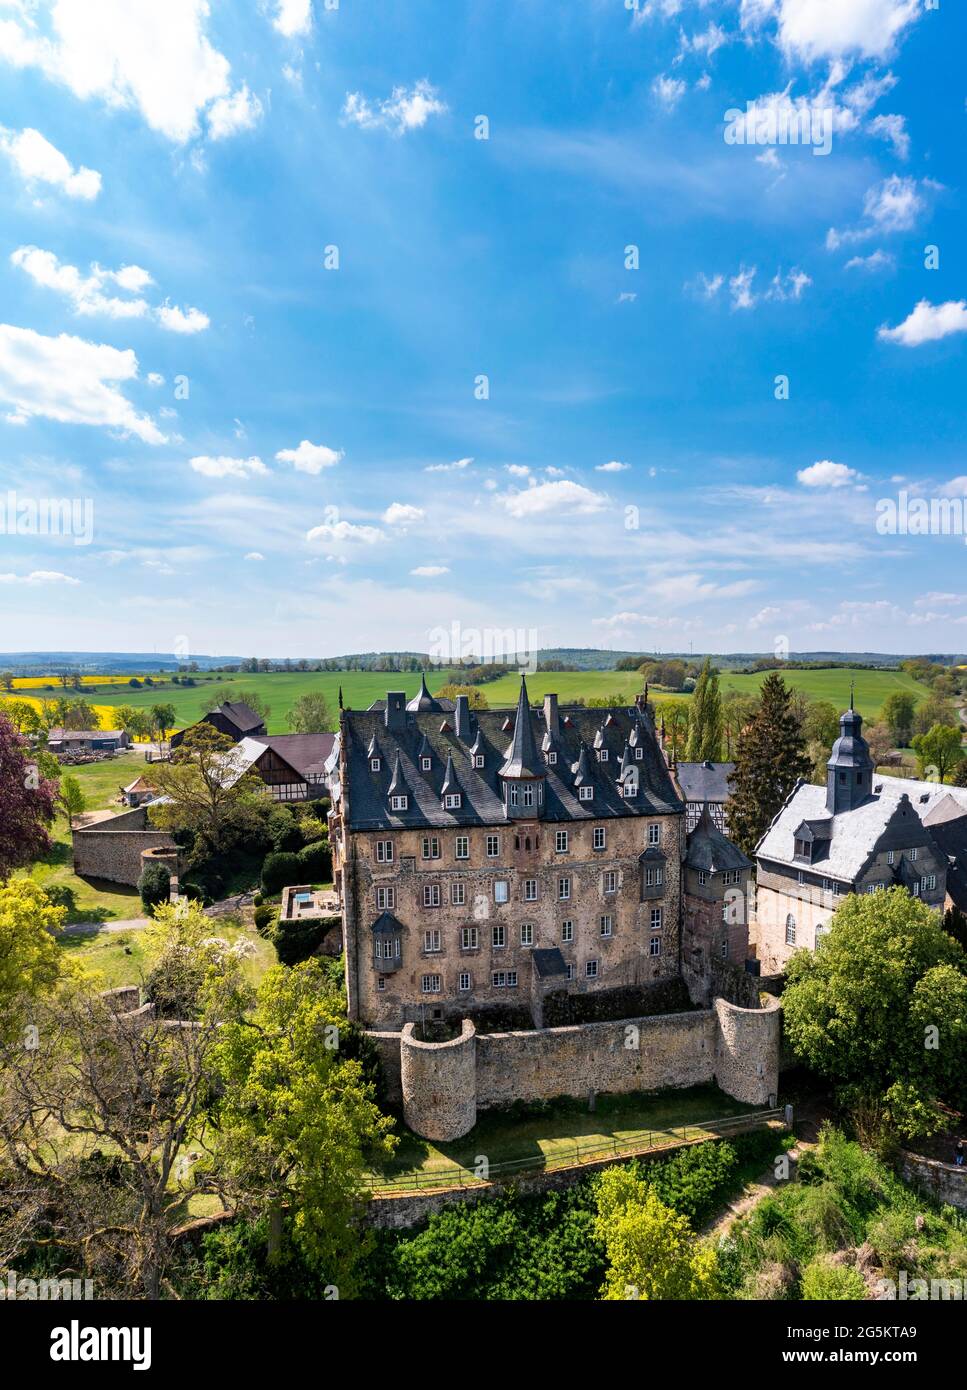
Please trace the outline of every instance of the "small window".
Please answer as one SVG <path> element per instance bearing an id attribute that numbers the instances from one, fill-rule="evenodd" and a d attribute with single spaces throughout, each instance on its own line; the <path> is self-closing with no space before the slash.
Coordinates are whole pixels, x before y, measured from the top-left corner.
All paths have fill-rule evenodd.
<path id="1" fill-rule="evenodd" d="M 888 850 L 888 864 L 892 866 L 895 862 L 895 850 Z"/>
<path id="2" fill-rule="evenodd" d="M 377 841 L 375 847 L 375 853 L 376 861 L 380 863 L 388 863 L 393 862 L 394 856 L 394 847 L 392 841 Z"/>
<path id="3" fill-rule="evenodd" d="M 424 932 L 424 951 L 427 953 L 439 952 L 441 948 L 441 933 L 439 929 L 431 929 Z"/>
<path id="4" fill-rule="evenodd" d="M 458 860 L 469 860 L 469 837 L 465 836 L 457 836 L 455 840 L 455 858 Z"/>
<path id="5" fill-rule="evenodd" d="M 613 871 L 606 871 L 603 876 L 603 891 L 606 895 L 616 893 L 618 889 L 618 872 Z"/>
<path id="6" fill-rule="evenodd" d="M 482 769 L 485 765 L 485 759 L 483 755 L 479 754 L 475 754 L 473 757 L 473 767 L 476 769 Z"/>
<path id="7" fill-rule="evenodd" d="M 613 934 L 613 916 L 609 914 L 600 917 L 600 935 L 605 938 L 610 938 Z"/>
<path id="8" fill-rule="evenodd" d="M 578 797 L 580 801 L 589 801 L 593 800 L 594 790 L 592 786 L 588 785 L 581 785 L 578 790 Z"/>
<path id="9" fill-rule="evenodd" d="M 499 840 L 499 836 L 495 834 L 488 834 L 486 840 L 486 856 L 492 858 L 499 857 L 500 849 Z"/>
<path id="10" fill-rule="evenodd" d="M 574 967 L 573 963 L 566 963 L 566 979 L 570 981 L 574 979 Z"/>
<path id="11" fill-rule="evenodd" d="M 586 978 L 597 978 L 598 974 L 598 960 L 590 960 L 586 962 Z"/>
<path id="12" fill-rule="evenodd" d="M 786 916 L 785 933 L 785 945 L 796 945 L 796 924 L 795 917 L 791 914 Z"/>
<path id="13" fill-rule="evenodd" d="M 506 986 L 506 972 L 492 972 L 492 986 L 495 988 L 502 988 Z"/>
<path id="14" fill-rule="evenodd" d="M 404 811 L 408 809 L 408 796 L 394 794 L 390 799 L 390 804 L 391 810 L 398 811 Z"/>
<path id="15" fill-rule="evenodd" d="M 377 989 L 380 991 L 384 991 L 386 987 L 386 980 L 385 976 L 379 976 L 377 982 Z"/>
<path id="16" fill-rule="evenodd" d="M 521 804 L 525 807 L 532 807 L 534 803 L 534 790 L 531 785 L 527 784 L 522 787 Z"/>
<path id="17" fill-rule="evenodd" d="M 699 870 L 697 874 L 699 886 L 706 886 L 708 881 L 708 876 L 707 872 L 703 870 Z"/>
<path id="18" fill-rule="evenodd" d="M 461 906 L 465 905 L 466 897 L 466 886 L 462 881 L 452 882 L 450 888 L 450 900 L 452 905 L 457 906 Z"/>
<path id="19" fill-rule="evenodd" d="M 470 972 L 461 972 L 458 977 L 458 990 L 465 993 L 471 989 L 472 979 Z"/>
<path id="20" fill-rule="evenodd" d="M 633 777 L 629 776 L 623 784 L 622 794 L 625 799 L 632 799 L 636 797 L 638 789 L 637 784 Z"/>
<path id="21" fill-rule="evenodd" d="M 507 987 L 512 988 L 516 988 L 518 983 L 518 972 L 516 970 L 507 972 Z"/>
<path id="22" fill-rule="evenodd" d="M 593 850 L 603 850 L 606 846 L 606 828 L 598 826 L 593 828 Z"/>
<path id="23" fill-rule="evenodd" d="M 441 989 L 441 976 L 438 974 L 424 974 L 422 977 L 421 987 L 423 994 L 435 993 L 439 993 Z"/>
<path id="24" fill-rule="evenodd" d="M 721 943 L 720 950 L 721 958 L 727 960 L 729 952 L 729 943 L 727 938 L 724 938 Z"/>
<path id="25" fill-rule="evenodd" d="M 528 947 L 533 946 L 534 940 L 534 931 L 533 924 L 523 922 L 520 926 L 520 942 L 521 946 Z"/>
<path id="26" fill-rule="evenodd" d="M 918 857 L 918 852 L 919 852 L 917 847 L 912 847 L 909 852 L 909 855 L 911 862 L 915 862 Z"/>
<path id="27" fill-rule="evenodd" d="M 436 908 L 440 906 L 441 898 L 440 884 L 425 884 L 423 887 L 423 906 L 429 908 Z"/>
<path id="28" fill-rule="evenodd" d="M 444 797 L 444 809 L 460 809 L 462 802 L 462 793 L 447 793 Z"/>
<path id="29" fill-rule="evenodd" d="M 651 932 L 661 931 L 663 925 L 663 910 L 660 906 L 651 910 L 650 918 Z"/>
<path id="30" fill-rule="evenodd" d="M 798 885 L 803 886 L 806 881 L 805 873 L 801 870 L 799 870 L 797 876 Z"/>
<path id="31" fill-rule="evenodd" d="M 395 887 L 391 886 L 377 887 L 376 892 L 376 905 L 378 910 L 390 910 L 394 909 L 396 904 L 395 891 Z"/>
<path id="32" fill-rule="evenodd" d="M 559 877 L 558 882 L 558 898 L 561 902 L 570 900 L 571 894 L 571 878 L 569 877 Z"/>
<path id="33" fill-rule="evenodd" d="M 381 760 L 378 756 L 370 759 L 370 767 L 372 772 L 379 772 L 381 768 Z"/>
<path id="34" fill-rule="evenodd" d="M 556 751 L 550 750 L 547 755 L 547 763 L 552 766 L 557 764 L 557 755 Z"/>
<path id="35" fill-rule="evenodd" d="M 660 825 L 657 823 L 650 823 L 647 828 L 647 845 L 651 847 L 660 845 Z"/>
<path id="36" fill-rule="evenodd" d="M 425 756 L 421 758 L 421 771 L 430 771 L 432 767 L 432 759 Z"/>
<path id="37" fill-rule="evenodd" d="M 663 882 L 663 867 L 660 865 L 650 865 L 645 867 L 644 880 L 646 887 L 660 887 Z M 700 871 L 699 879 L 700 883 L 704 883 L 705 879 Z"/>
<path id="38" fill-rule="evenodd" d="M 437 837 L 428 837 L 426 836 L 422 838 L 422 858 L 425 860 L 438 859 L 440 856 L 440 843 Z"/>
<path id="39" fill-rule="evenodd" d="M 572 920 L 565 920 L 562 924 L 562 943 L 571 943 L 573 940 L 573 924 Z"/>
<path id="40" fill-rule="evenodd" d="M 494 901 L 499 904 L 503 903 L 507 903 L 509 895 L 509 889 L 507 880 L 497 880 L 494 884 Z"/>
<path id="41" fill-rule="evenodd" d="M 555 849 L 557 853 L 564 853 L 568 852 L 569 843 L 568 830 L 557 830 L 555 837 Z"/>
<path id="42" fill-rule="evenodd" d="M 656 936 L 650 938 L 649 953 L 651 957 L 656 957 L 661 955 L 661 938 Z"/>
<path id="43" fill-rule="evenodd" d="M 461 930 L 461 949 L 468 950 L 474 950 L 478 948 L 479 940 L 479 932 L 477 927 L 463 927 Z"/>
<path id="44" fill-rule="evenodd" d="M 635 748 L 635 759 L 639 761 L 643 759 L 643 748 L 639 746 Z"/>
<path id="45" fill-rule="evenodd" d="M 506 927 L 502 924 L 497 924 L 492 927 L 492 946 L 497 949 L 506 947 Z"/>
<path id="46" fill-rule="evenodd" d="M 726 886 L 738 884 L 740 880 L 740 871 L 737 869 L 723 871 L 723 882 Z"/>
<path id="47" fill-rule="evenodd" d="M 605 747 L 598 750 L 597 758 L 599 762 L 606 763 L 609 759 L 609 751 Z"/>
<path id="48" fill-rule="evenodd" d="M 529 902 L 536 901 L 538 896 L 538 885 L 536 879 L 525 879 L 523 882 L 523 900 Z"/>

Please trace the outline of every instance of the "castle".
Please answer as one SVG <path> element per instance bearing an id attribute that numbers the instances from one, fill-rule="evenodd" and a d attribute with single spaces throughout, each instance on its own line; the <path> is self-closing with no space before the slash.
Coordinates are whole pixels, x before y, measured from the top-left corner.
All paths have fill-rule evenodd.
<path id="1" fill-rule="evenodd" d="M 734 1037 L 752 1038 L 739 1097 L 763 1104 L 776 1091 L 777 1020 L 759 1007 L 755 982 L 744 970 L 747 947 L 746 903 L 751 865 L 706 814 L 686 833 L 685 804 L 662 753 L 646 696 L 625 708 L 562 707 L 551 693 L 532 711 L 523 677 L 516 709 L 473 711 L 465 694 L 452 705 L 433 699 L 424 683 L 413 701 L 395 691 L 366 711 L 342 711 L 336 759 L 330 772 L 332 865 L 341 900 L 349 1014 L 376 1037 L 390 1073 L 398 1072 L 408 1124 L 430 1137 L 455 1137 L 472 1126 L 477 1106 L 547 1095 L 692 1084 L 719 1076 L 715 1058 L 735 1052 Z M 615 1056 L 615 1028 L 630 1019 L 653 1040 L 654 1057 Z M 497 1056 L 515 1056 L 517 1082 L 509 1085 Z M 734 1057 L 725 1068 L 743 1072 L 743 1059 Z"/>

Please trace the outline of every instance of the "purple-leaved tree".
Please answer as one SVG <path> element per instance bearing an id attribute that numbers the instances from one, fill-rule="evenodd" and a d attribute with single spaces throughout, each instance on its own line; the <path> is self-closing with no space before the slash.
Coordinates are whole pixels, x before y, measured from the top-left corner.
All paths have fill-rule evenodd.
<path id="1" fill-rule="evenodd" d="M 0 883 L 5 882 L 14 869 L 27 865 L 50 849 L 50 838 L 47 828 L 54 820 L 57 783 L 43 777 L 29 755 L 29 743 L 15 729 L 10 720 L 0 713 Z"/>

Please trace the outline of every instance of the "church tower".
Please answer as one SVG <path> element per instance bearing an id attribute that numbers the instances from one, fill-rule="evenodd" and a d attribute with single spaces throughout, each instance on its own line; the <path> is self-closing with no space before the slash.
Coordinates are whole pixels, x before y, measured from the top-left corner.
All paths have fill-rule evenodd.
<path id="1" fill-rule="evenodd" d="M 827 810 L 834 815 L 854 809 L 872 795 L 872 776 L 875 768 L 867 744 L 862 735 L 862 716 L 854 710 L 853 690 L 851 685 L 850 708 L 840 717 L 840 735 L 834 744 L 827 765 Z"/>

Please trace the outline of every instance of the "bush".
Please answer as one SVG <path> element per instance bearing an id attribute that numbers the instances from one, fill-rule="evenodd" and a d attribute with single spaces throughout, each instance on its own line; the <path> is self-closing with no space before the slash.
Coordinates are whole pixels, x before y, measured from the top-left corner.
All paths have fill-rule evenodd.
<path id="1" fill-rule="evenodd" d="M 159 863 L 147 863 L 143 869 L 137 885 L 143 906 L 147 912 L 155 906 L 170 900 L 170 875 L 165 866 Z"/>
<path id="2" fill-rule="evenodd" d="M 303 881 L 305 871 L 297 854 L 288 852 L 270 853 L 266 858 L 262 867 L 261 883 L 263 895 L 272 896 L 287 886 L 297 885 Z"/>
<path id="3" fill-rule="evenodd" d="M 304 880 L 311 883 L 330 882 L 332 878 L 332 855 L 328 840 L 322 840 L 306 845 L 296 857 Z"/>
<path id="4" fill-rule="evenodd" d="M 689 1219 L 695 1227 L 712 1214 L 719 1202 L 719 1194 L 738 1170 L 739 1158 L 733 1144 L 723 1142 L 703 1144 L 682 1150 L 669 1160 L 654 1168 L 643 1166 L 642 1174 L 654 1187 L 661 1201 Z"/>
<path id="5" fill-rule="evenodd" d="M 278 910 L 273 904 L 261 904 L 256 907 L 254 915 L 254 923 L 257 931 L 265 938 L 269 938 L 278 920 Z"/>
<path id="6" fill-rule="evenodd" d="M 803 1272 L 801 1283 L 801 1296 L 804 1301 L 829 1300 L 848 1301 L 863 1300 L 866 1296 L 866 1286 L 859 1271 L 846 1265 L 834 1264 L 829 1256 L 820 1255 L 811 1261 Z"/>
<path id="7" fill-rule="evenodd" d="M 312 956 L 321 944 L 330 927 L 339 921 L 339 917 L 327 917 L 319 920 L 303 922 L 280 922 L 271 934 L 279 961 L 285 965 L 293 966 Z"/>

